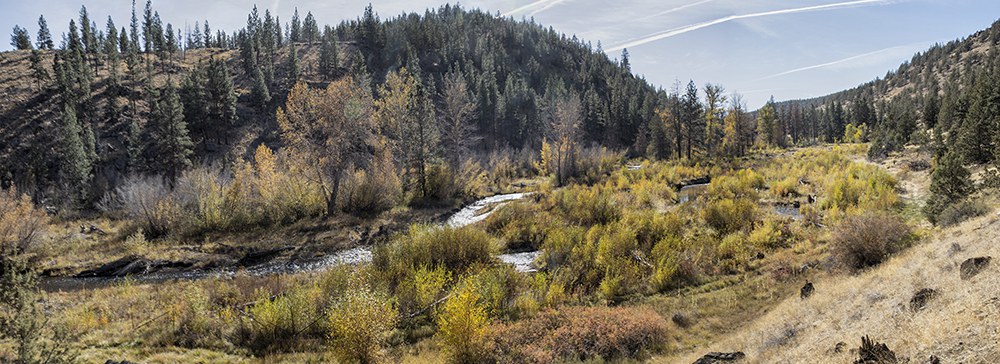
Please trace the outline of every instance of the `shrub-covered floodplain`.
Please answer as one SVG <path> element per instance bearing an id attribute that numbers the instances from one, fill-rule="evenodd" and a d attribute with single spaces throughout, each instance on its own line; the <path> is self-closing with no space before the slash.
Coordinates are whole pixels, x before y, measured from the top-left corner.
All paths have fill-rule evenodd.
<path id="1" fill-rule="evenodd" d="M 679 317 L 670 297 L 682 292 L 695 296 L 729 285 L 748 284 L 750 276 L 780 277 L 762 267 L 787 264 L 798 256 L 821 257 L 846 269 L 861 268 L 852 252 L 876 249 L 888 255 L 902 247 L 912 234 L 903 224 L 892 231 L 902 236 L 889 239 L 852 239 L 850 223 L 870 228 L 874 217 L 889 219 L 901 207 L 893 177 L 875 166 L 852 160 L 862 147 L 809 148 L 772 156 L 762 155 L 715 164 L 637 161 L 558 188 L 546 183 L 526 199 L 500 207 L 482 223 L 459 228 L 416 225 L 375 249 L 373 262 L 355 266 L 342 266 L 320 273 L 257 277 L 244 276 L 150 285 L 127 281 L 104 289 L 51 294 L 47 303 L 56 323 L 79 335 L 73 343 L 86 360 L 102 361 L 110 355 L 156 362 L 179 357 L 195 360 L 229 362 L 264 356 L 276 362 L 310 360 L 368 363 L 409 358 L 458 362 L 535 362 L 640 359 L 679 348 L 676 336 L 705 334 L 685 331 L 691 320 L 712 315 L 711 309 Z M 497 253 L 540 250 L 536 272 L 521 273 L 499 261 Z M 679 187 L 710 176 L 708 186 Z M 857 246 L 870 241 L 877 247 Z"/>

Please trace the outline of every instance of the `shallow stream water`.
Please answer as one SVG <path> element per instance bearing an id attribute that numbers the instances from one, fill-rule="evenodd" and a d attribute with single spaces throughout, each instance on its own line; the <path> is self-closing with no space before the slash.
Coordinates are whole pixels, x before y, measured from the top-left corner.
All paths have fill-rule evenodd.
<path id="1" fill-rule="evenodd" d="M 372 246 L 361 246 L 331 253 L 315 259 L 300 261 L 274 261 L 243 268 L 226 268 L 211 270 L 196 270 L 142 274 L 129 277 L 128 280 L 144 283 L 156 283 L 174 280 L 193 280 L 234 276 L 239 271 L 256 276 L 262 276 L 293 273 L 325 271 L 335 266 L 347 264 L 354 265 L 371 262 L 373 258 Z M 514 193 L 492 196 L 478 200 L 466 206 L 448 218 L 442 225 L 452 227 L 463 227 L 483 220 L 501 205 L 524 198 L 528 193 Z M 99 288 L 126 281 L 126 278 L 97 277 L 93 278 L 53 277 L 41 279 L 40 286 L 45 291 L 66 291 Z M 518 271 L 527 272 L 536 271 L 530 264 L 540 255 L 540 251 L 503 254 L 498 259 L 508 264 L 514 265 Z"/>

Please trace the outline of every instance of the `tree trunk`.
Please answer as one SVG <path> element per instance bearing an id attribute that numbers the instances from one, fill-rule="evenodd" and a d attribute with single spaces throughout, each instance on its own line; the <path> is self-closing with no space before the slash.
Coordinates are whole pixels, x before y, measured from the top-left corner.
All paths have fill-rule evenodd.
<path id="1" fill-rule="evenodd" d="M 334 175 L 331 191 L 327 195 L 326 199 L 327 209 L 327 216 L 331 216 L 335 214 L 337 210 L 337 197 L 338 197 L 341 178 L 340 173 Z"/>

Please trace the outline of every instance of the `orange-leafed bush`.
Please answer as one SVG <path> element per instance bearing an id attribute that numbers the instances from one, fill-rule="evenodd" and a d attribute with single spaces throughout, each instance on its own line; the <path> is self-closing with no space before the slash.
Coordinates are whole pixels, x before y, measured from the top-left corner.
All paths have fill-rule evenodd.
<path id="1" fill-rule="evenodd" d="M 641 359 L 659 350 L 667 338 L 667 322 L 650 308 L 620 307 L 613 308 L 601 307 L 565 307 L 560 309 L 545 311 L 530 319 L 493 327 L 490 333 L 491 340 L 495 343 L 494 354 L 498 362 L 541 363 L 596 359 L 610 360 L 623 359 Z"/>

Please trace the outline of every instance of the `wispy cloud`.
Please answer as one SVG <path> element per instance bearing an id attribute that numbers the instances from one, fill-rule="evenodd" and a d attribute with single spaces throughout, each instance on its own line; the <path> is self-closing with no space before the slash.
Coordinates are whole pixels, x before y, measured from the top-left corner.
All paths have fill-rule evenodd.
<path id="1" fill-rule="evenodd" d="M 673 13 L 692 7 L 704 4 L 709 2 L 716 1 L 714 0 L 703 0 L 697 2 L 683 5 L 673 8 L 669 9 L 647 16 L 641 18 L 638 20 L 646 20 L 657 17 Z"/>
<path id="2" fill-rule="evenodd" d="M 695 24 L 678 27 L 655 33 L 642 37 L 627 41 L 623 43 L 607 49 L 608 53 L 623 49 L 637 46 L 664 39 L 708 27 L 736 20 L 769 16 L 813 11 L 830 10 L 842 8 L 890 3 L 890 0 L 857 0 L 852 1 L 821 5 L 778 10 L 746 14 L 729 16 Z"/>
<path id="3" fill-rule="evenodd" d="M 502 14 L 501 15 L 505 17 L 515 15 L 515 14 L 534 9 L 534 10 L 526 15 L 533 16 L 561 3 L 567 0 L 539 0 L 533 2 L 509 11 Z"/>
<path id="4" fill-rule="evenodd" d="M 853 56 L 829 62 L 803 67 L 790 70 L 771 75 L 758 79 L 758 81 L 779 77 L 795 73 L 816 69 L 826 68 L 870 57 L 881 54 L 899 50 L 914 50 L 926 46 L 929 42 L 918 42 L 909 44 L 890 47 Z"/>

